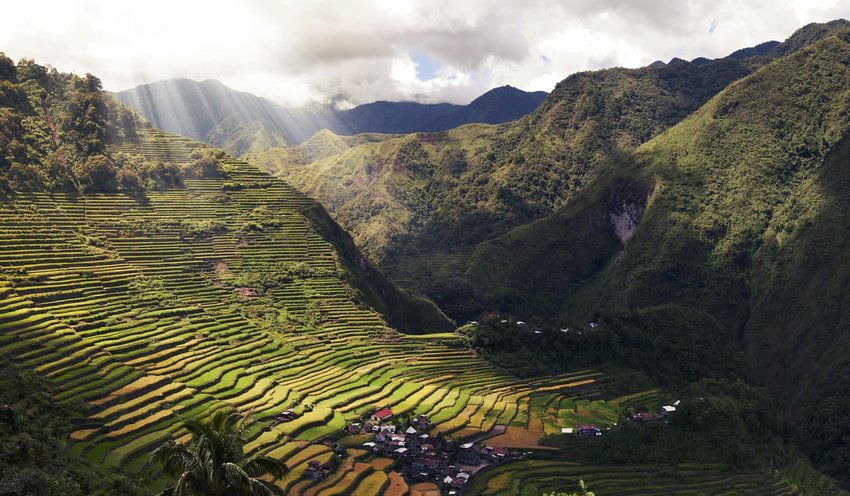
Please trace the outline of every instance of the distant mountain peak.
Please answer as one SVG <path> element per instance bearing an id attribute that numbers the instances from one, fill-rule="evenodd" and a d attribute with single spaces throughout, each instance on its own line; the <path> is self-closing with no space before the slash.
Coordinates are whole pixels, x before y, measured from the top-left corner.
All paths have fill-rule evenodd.
<path id="1" fill-rule="evenodd" d="M 138 86 L 115 94 L 122 102 L 136 108 L 157 127 L 220 146 L 237 155 L 273 142 L 302 143 L 324 128 L 343 136 L 369 132 L 394 134 L 399 133 L 442 131 L 470 123 L 497 124 L 517 119 L 533 111 L 546 97 L 546 92 L 527 92 L 508 85 L 492 89 L 466 105 L 442 103 L 426 104 L 410 101 L 400 102 L 378 101 L 343 110 L 313 103 L 296 109 L 285 107 L 247 92 L 237 91 L 214 79 L 197 80 L 178 78 Z M 262 130 L 263 136 L 256 135 Z"/>

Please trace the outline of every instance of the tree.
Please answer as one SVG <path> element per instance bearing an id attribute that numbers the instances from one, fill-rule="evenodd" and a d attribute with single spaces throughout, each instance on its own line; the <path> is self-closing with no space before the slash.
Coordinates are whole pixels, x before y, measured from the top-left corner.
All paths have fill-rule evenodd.
<path id="1" fill-rule="evenodd" d="M 151 456 L 152 461 L 161 468 L 167 476 L 176 478 L 175 482 L 160 494 L 164 496 L 266 496 L 281 493 L 272 483 L 258 479 L 260 475 L 268 474 L 276 478 L 286 477 L 289 469 L 281 461 L 267 457 L 245 457 L 243 446 L 246 440 L 245 419 L 225 410 L 218 410 L 207 418 L 189 421 L 185 425 L 192 435 L 190 443 L 184 444 L 169 440 L 156 449 Z"/>
<path id="2" fill-rule="evenodd" d="M 4 80 L 14 82 L 16 81 L 16 70 L 14 62 L 7 56 L 2 52 L 0 52 L 0 80 Z"/>
<path id="3" fill-rule="evenodd" d="M 81 188 L 84 192 L 105 190 L 110 191 L 116 189 L 116 167 L 105 155 L 94 155 L 87 158 L 85 162 L 74 168 Z"/>
<path id="4" fill-rule="evenodd" d="M 186 164 L 183 168 L 183 173 L 186 177 L 193 178 L 212 178 L 221 176 L 220 162 L 224 155 L 224 151 L 219 149 L 209 148 L 201 148 L 193 151 L 191 155 L 193 162 Z"/>

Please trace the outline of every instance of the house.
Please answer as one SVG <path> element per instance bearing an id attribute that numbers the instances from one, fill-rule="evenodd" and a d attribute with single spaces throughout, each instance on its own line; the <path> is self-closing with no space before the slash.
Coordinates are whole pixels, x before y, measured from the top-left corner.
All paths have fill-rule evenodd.
<path id="1" fill-rule="evenodd" d="M 406 434 L 413 435 L 417 434 L 417 430 L 413 427 L 411 426 L 407 428 L 407 429 L 405 432 Z"/>
<path id="2" fill-rule="evenodd" d="M 633 421 L 642 422 L 651 421 L 656 419 L 655 415 L 649 412 L 641 412 L 636 414 L 631 417 Z"/>
<path id="3" fill-rule="evenodd" d="M 662 410 L 667 414 L 672 413 L 676 411 L 676 407 L 671 405 L 664 405 L 666 406 L 662 406 Z"/>
<path id="4" fill-rule="evenodd" d="M 459 477 L 456 477 L 451 481 L 450 486 L 454 488 L 460 488 L 464 487 L 467 482 L 468 479 Z"/>
<path id="5" fill-rule="evenodd" d="M 574 433 L 574 429 L 570 427 L 565 427 L 561 429 L 561 434 L 572 434 Z"/>
<path id="6" fill-rule="evenodd" d="M 602 434 L 601 430 L 596 426 L 592 424 L 586 424 L 578 426 L 577 430 L 579 437 L 592 437 L 601 436 Z"/>
<path id="7" fill-rule="evenodd" d="M 420 476 L 424 478 L 429 476 L 429 472 L 428 468 L 423 460 L 415 460 L 411 465 L 411 471 L 415 474 Z"/>
<path id="8" fill-rule="evenodd" d="M 500 462 L 500 461 L 504 460 L 507 454 L 507 449 L 502 447 L 496 447 L 492 449 L 490 455 L 492 460 L 496 462 Z"/>
<path id="9" fill-rule="evenodd" d="M 424 415 L 420 415 L 414 422 L 415 426 L 418 430 L 429 430 L 432 426 L 432 425 L 428 417 Z"/>
<path id="10" fill-rule="evenodd" d="M 371 415 L 370 420 L 375 423 L 381 423 L 386 421 L 392 418 L 393 412 L 388 408 L 383 408 L 378 410 Z"/>
<path id="11" fill-rule="evenodd" d="M 479 452 L 475 449 L 472 443 L 467 443 L 460 446 L 457 457 L 457 463 L 465 465 L 479 465 L 481 461 Z"/>
<path id="12" fill-rule="evenodd" d="M 312 480 L 316 480 L 320 479 L 323 475 L 322 464 L 318 461 L 313 460 L 308 462 L 308 466 L 304 473 L 305 477 Z"/>

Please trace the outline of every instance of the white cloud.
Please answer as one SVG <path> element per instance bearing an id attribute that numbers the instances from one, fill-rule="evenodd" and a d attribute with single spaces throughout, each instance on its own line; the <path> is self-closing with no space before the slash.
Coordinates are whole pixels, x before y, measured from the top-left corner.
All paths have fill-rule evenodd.
<path id="1" fill-rule="evenodd" d="M 457 0 L 244 1 L 158 0 L 131 2 L 84 0 L 26 1 L 5 7 L 0 22 L 0 49 L 13 58 L 27 57 L 63 69 L 100 75 L 106 88 L 116 90 L 169 77 L 216 78 L 231 86 L 295 106 L 309 100 L 361 103 L 381 99 L 466 102 L 494 86 L 508 84 L 530 90 L 548 90 L 572 72 L 612 66 L 637 67 L 659 59 L 723 56 L 739 48 L 786 37 L 805 23 L 850 16 L 850 5 L 844 0 L 759 0 L 744 3 L 727 0 L 575 0 L 571 1 Z M 419 81 L 410 53 L 423 53 L 440 64 L 436 78 Z"/>

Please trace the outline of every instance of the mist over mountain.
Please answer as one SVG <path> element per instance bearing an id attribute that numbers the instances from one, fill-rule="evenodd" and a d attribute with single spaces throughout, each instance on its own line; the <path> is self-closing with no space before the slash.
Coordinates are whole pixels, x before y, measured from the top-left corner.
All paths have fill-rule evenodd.
<path id="1" fill-rule="evenodd" d="M 514 120 L 533 111 L 546 96 L 545 92 L 525 92 L 509 86 L 492 89 L 466 105 L 381 101 L 362 105 L 346 110 L 335 110 L 325 107 L 287 108 L 249 93 L 234 90 L 215 80 L 195 81 L 187 79 L 175 79 L 143 85 L 114 94 L 120 101 L 135 108 L 156 127 L 194 138 L 225 149 L 237 155 L 276 146 L 298 145 L 320 130 L 327 129 L 339 135 L 366 133 L 407 133 L 421 131 L 439 131 L 474 122 L 495 124 Z"/>

